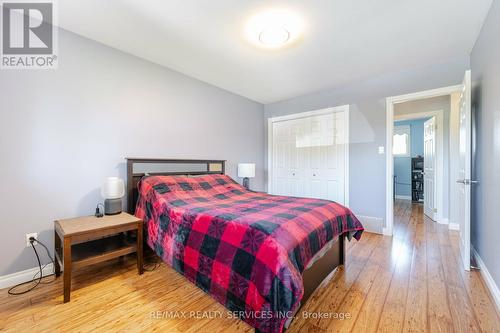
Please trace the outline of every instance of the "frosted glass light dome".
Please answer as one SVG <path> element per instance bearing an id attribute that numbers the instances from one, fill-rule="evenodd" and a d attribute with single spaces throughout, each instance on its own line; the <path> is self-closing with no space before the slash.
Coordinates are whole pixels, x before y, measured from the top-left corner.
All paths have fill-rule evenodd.
<path id="1" fill-rule="evenodd" d="M 125 195 L 124 181 L 118 177 L 108 177 L 105 182 L 101 189 L 101 194 L 104 199 L 116 199 L 121 198 Z"/>
<path id="2" fill-rule="evenodd" d="M 239 163 L 238 166 L 238 177 L 245 178 L 251 178 L 255 177 L 255 164 L 253 163 Z"/>

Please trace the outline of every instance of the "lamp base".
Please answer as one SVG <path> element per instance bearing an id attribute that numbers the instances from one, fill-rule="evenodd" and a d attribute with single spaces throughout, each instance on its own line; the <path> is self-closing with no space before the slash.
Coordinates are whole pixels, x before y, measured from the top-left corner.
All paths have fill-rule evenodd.
<path id="1" fill-rule="evenodd" d="M 246 177 L 244 178 L 243 179 L 243 185 L 248 191 L 249 189 L 249 179 L 250 178 Z"/>
<path id="2" fill-rule="evenodd" d="M 105 215 L 113 215 L 120 214 L 122 211 L 122 200 L 123 199 L 120 198 L 116 199 L 105 199 L 104 204 L 104 211 Z"/>

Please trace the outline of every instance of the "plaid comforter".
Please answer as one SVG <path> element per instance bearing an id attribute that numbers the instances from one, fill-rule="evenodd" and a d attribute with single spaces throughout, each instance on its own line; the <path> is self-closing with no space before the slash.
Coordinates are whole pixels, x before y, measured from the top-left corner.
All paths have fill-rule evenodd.
<path id="1" fill-rule="evenodd" d="M 349 209 L 331 201 L 270 195 L 246 190 L 226 175 L 208 175 L 194 178 L 186 177 L 158 176 L 145 177 L 140 184 L 136 216 L 144 220 L 147 227 L 147 240 L 149 245 L 165 262 L 209 294 L 250 325 L 263 332 L 281 332 L 288 317 L 296 310 L 303 295 L 303 282 L 301 274 L 308 263 L 323 246 L 339 235 L 346 233 L 359 240 L 363 230 L 362 225 Z"/>

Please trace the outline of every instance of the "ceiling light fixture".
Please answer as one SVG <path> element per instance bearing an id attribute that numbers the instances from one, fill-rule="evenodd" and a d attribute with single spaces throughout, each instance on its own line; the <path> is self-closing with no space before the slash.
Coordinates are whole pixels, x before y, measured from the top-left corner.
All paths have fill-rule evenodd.
<path id="1" fill-rule="evenodd" d="M 286 28 L 277 26 L 279 27 L 269 27 L 263 30 L 259 35 L 259 41 L 264 45 L 272 47 L 272 46 L 276 47 L 286 43 L 290 39 L 290 34 Z"/>
<path id="2" fill-rule="evenodd" d="M 246 29 L 246 36 L 248 40 L 257 46 L 267 48 L 278 48 L 290 43 L 300 37 L 303 31 L 303 21 L 295 14 L 288 10 L 279 10 L 278 9 L 265 11 L 254 16 L 247 22 Z"/>

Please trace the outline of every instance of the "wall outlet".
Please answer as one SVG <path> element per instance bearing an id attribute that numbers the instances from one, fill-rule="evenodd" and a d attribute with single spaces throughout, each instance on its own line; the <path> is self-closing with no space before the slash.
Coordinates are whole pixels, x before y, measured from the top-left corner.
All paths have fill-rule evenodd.
<path id="1" fill-rule="evenodd" d="M 26 247 L 31 247 L 30 241 L 30 237 L 34 237 L 36 240 L 38 236 L 38 233 L 29 233 L 27 234 L 26 235 Z M 34 245 L 38 243 L 35 240 Z"/>

